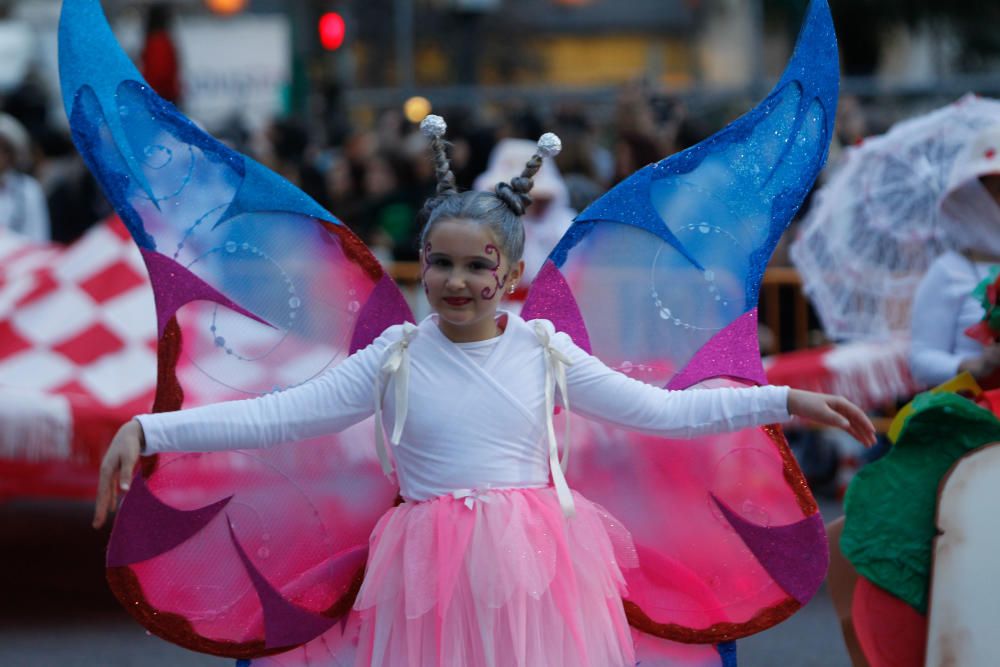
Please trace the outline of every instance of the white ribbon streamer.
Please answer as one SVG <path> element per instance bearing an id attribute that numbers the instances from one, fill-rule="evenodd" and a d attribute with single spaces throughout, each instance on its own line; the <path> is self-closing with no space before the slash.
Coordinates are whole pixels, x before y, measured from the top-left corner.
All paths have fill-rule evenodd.
<path id="1" fill-rule="evenodd" d="M 384 440 L 385 436 L 382 422 L 383 382 L 384 374 L 386 387 L 391 378 L 395 378 L 394 396 L 395 400 L 395 416 L 390 442 L 394 445 L 399 445 L 408 410 L 409 346 L 417 331 L 417 327 L 411 323 L 407 322 L 402 325 L 402 338 L 389 346 L 386 351 L 381 367 L 375 378 L 375 420 L 376 450 L 383 472 L 388 476 L 392 474 L 393 469 Z"/>
<path id="2" fill-rule="evenodd" d="M 567 467 L 570 448 L 570 418 L 567 387 L 566 367 L 574 363 L 551 343 L 551 334 L 544 324 L 536 320 L 534 324 L 535 334 L 542 346 L 546 365 L 545 391 L 547 430 L 549 449 L 550 471 L 559 502 L 565 516 L 570 517 L 576 515 L 573 498 L 565 478 L 565 471 Z M 558 452 L 558 445 L 555 433 L 553 418 L 555 403 L 554 395 L 557 386 L 561 394 L 563 407 L 566 412 L 565 423 L 565 438 L 563 456 L 560 463 Z"/>

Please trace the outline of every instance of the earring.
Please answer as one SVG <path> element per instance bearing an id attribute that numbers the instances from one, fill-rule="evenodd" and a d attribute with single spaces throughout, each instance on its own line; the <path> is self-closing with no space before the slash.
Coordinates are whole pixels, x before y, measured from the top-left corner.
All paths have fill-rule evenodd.
<path id="1" fill-rule="evenodd" d="M 514 294 L 516 289 L 516 284 L 512 284 L 510 287 L 509 292 L 510 294 Z"/>

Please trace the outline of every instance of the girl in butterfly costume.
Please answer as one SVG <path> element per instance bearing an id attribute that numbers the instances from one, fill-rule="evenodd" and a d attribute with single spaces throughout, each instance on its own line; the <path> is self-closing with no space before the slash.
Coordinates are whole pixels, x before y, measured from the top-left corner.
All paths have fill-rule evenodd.
<path id="1" fill-rule="evenodd" d="M 633 665 L 635 657 L 621 598 L 626 591 L 621 569 L 638 565 L 628 531 L 604 509 L 569 489 L 559 462 L 552 415 L 556 403 L 579 414 L 662 437 L 686 437 L 785 421 L 793 413 L 845 428 L 866 442 L 874 431 L 862 412 L 846 400 L 779 387 L 727 388 L 669 393 L 611 370 L 544 320 L 527 321 L 498 309 L 503 292 L 513 292 L 523 271 L 523 211 L 530 203 L 531 178 L 544 158 L 558 151 L 559 139 L 548 133 L 520 177 L 497 186 L 495 193 L 457 192 L 444 153 L 442 119 L 430 115 L 421 125 L 432 137 L 441 179 L 436 197 L 428 201 L 422 243 L 423 285 L 434 314 L 418 325 L 393 325 L 372 343 L 314 381 L 266 397 L 140 417 L 122 429 L 107 454 L 106 472 L 131 470 L 144 440 L 146 453 L 235 449 L 253 442 L 264 448 L 338 431 L 375 414 L 378 455 L 386 474 L 397 473 L 403 502 L 384 514 L 373 532 L 365 579 L 354 606 L 362 618 L 358 665 Z M 111 498 L 112 474 L 103 476 L 101 498 Z M 391 458 L 379 423 L 390 433 Z"/>
<path id="2" fill-rule="evenodd" d="M 130 488 L 116 517 L 107 559 L 109 583 L 126 608 L 153 633 L 197 651 L 287 665 L 626 665 L 720 665 L 719 645 L 778 623 L 806 602 L 822 581 L 827 559 L 822 519 L 778 427 L 792 413 L 847 429 L 864 442 L 872 438 L 868 419 L 842 399 L 754 385 L 765 384 L 755 337 L 756 297 L 763 266 L 825 160 L 836 102 L 837 57 L 826 4 L 814 3 L 792 62 L 773 93 L 758 107 L 705 143 L 639 171 L 581 214 L 537 275 L 520 318 L 497 307 L 522 274 L 520 221 L 538 164 L 559 143 L 547 137 L 521 176 L 489 193 L 455 193 L 444 153 L 441 122 L 427 121 L 438 164 L 439 195 L 429 202 L 421 257 L 432 316 L 416 326 L 397 288 L 362 244 L 336 218 L 262 166 L 216 142 L 149 90 L 116 44 L 95 0 L 64 2 L 60 33 L 60 76 L 74 140 L 138 245 L 151 277 L 160 337 L 156 413 L 126 424 L 105 457 L 95 524 L 103 523 L 120 487 Z M 595 419 L 575 421 L 559 461 L 555 425 L 572 411 Z M 186 397 L 204 403 L 239 397 L 259 398 L 179 411 Z M 128 481 L 144 433 L 148 455 Z"/>

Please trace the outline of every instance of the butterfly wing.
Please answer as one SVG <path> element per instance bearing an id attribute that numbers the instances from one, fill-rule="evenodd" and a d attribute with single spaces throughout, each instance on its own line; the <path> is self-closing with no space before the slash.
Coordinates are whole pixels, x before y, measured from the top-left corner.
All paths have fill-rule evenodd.
<path id="1" fill-rule="evenodd" d="M 390 324 L 413 319 L 401 294 L 364 245 L 339 221 L 287 181 L 212 138 L 153 92 L 118 46 L 97 0 L 64 2 L 60 26 L 60 70 L 64 101 L 75 143 L 139 247 L 150 278 L 156 304 L 159 367 L 155 411 L 265 394 L 305 383 L 369 343 Z M 299 446 L 207 454 L 163 455 L 146 459 L 118 515 L 108 551 L 108 579 L 123 605 L 153 633 L 192 649 L 233 657 L 251 657 L 278 652 L 308 642 L 345 617 L 361 578 L 369 534 L 380 514 L 392 505 L 398 489 L 381 474 L 371 446 L 371 422 L 344 433 Z"/>
<path id="2" fill-rule="evenodd" d="M 838 86 L 837 47 L 827 3 L 813 1 L 791 63 L 771 94 L 758 106 L 704 142 L 636 172 L 585 210 L 553 251 L 536 280 L 524 308 L 525 318 L 545 317 L 609 365 L 637 379 L 674 390 L 719 385 L 765 385 L 757 338 L 757 302 L 761 279 L 773 249 L 811 187 L 826 157 L 833 126 Z M 595 424 L 577 426 L 567 478 L 574 487 L 606 507 L 632 530 L 642 565 L 627 574 L 629 594 L 625 604 L 632 626 L 653 635 L 682 642 L 723 642 L 764 629 L 790 615 L 810 598 L 823 579 L 827 560 L 825 536 L 817 507 L 778 427 L 768 427 L 687 441 L 664 441 Z"/>

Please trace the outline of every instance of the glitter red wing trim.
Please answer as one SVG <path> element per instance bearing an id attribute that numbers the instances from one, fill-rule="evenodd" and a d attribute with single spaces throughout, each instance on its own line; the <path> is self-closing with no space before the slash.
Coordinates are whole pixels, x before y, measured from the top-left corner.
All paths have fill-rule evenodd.
<path id="1" fill-rule="evenodd" d="M 175 315 L 167 322 L 157 347 L 157 383 L 152 413 L 179 411 L 183 405 L 184 393 L 176 374 L 177 365 L 183 345 L 183 336 Z M 157 470 L 159 455 L 141 457 L 139 466 L 142 476 L 147 479 Z"/>
<path id="2" fill-rule="evenodd" d="M 184 393 L 176 374 L 176 369 L 183 341 L 180 327 L 175 316 L 170 318 L 164 329 L 164 333 L 158 343 L 157 352 L 157 382 L 155 398 L 152 410 L 154 413 L 175 411 L 180 409 L 183 403 Z"/>
<path id="3" fill-rule="evenodd" d="M 761 427 L 775 445 L 778 450 L 782 460 L 784 478 L 795 494 L 800 508 L 806 518 L 820 511 L 813 496 L 806 480 L 797 463 L 780 426 L 773 424 Z"/>
<path id="4" fill-rule="evenodd" d="M 282 647 L 267 649 L 263 639 L 246 642 L 231 642 L 209 639 L 197 633 L 188 619 L 175 613 L 161 611 L 152 606 L 145 598 L 140 582 L 131 568 L 125 566 L 107 568 L 106 575 L 110 588 L 125 609 L 143 626 L 157 636 L 188 649 L 216 656 L 239 659 L 252 659 L 280 653 L 295 647 Z M 346 593 L 331 606 L 319 614 L 332 618 L 339 618 L 350 612 L 364 577 L 364 568 L 360 568 Z"/>
<path id="5" fill-rule="evenodd" d="M 360 266 L 373 281 L 377 282 L 382 278 L 384 271 L 381 265 L 364 244 L 351 230 L 344 225 L 339 225 L 326 222 L 322 222 L 326 229 L 337 236 L 346 256 Z"/>
<path id="6" fill-rule="evenodd" d="M 786 619 L 801 608 L 801 604 L 791 597 L 782 602 L 762 610 L 745 623 L 718 623 L 707 628 L 698 630 L 671 623 L 659 623 L 650 618 L 639 606 L 629 600 L 623 600 L 626 616 L 631 626 L 650 635 L 678 642 L 699 644 L 727 642 L 753 634 L 769 628 Z"/>

